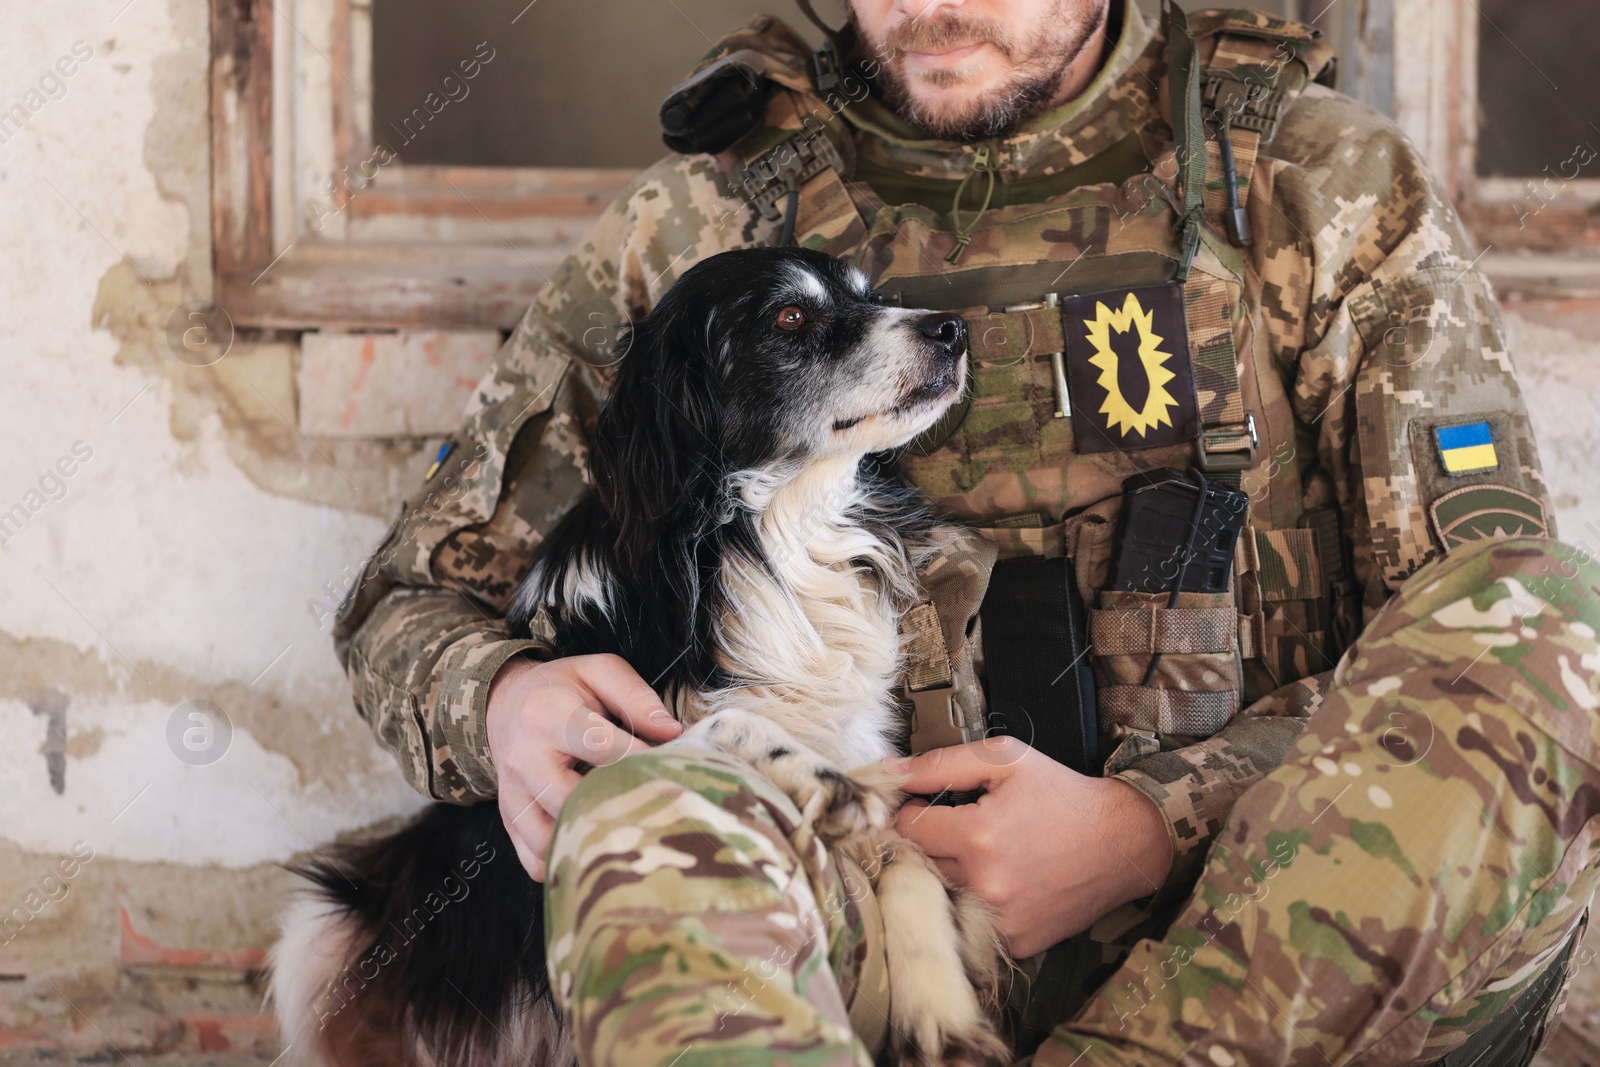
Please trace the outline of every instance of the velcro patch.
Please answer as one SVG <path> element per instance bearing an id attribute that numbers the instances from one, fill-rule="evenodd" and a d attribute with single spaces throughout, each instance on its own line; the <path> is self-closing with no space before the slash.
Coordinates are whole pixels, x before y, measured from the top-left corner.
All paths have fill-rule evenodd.
<path id="1" fill-rule="evenodd" d="M 1515 536 L 1548 536 L 1548 525 L 1542 503 L 1532 495 L 1503 485 L 1489 483 L 1467 486 L 1447 493 L 1433 502 L 1429 509 L 1435 531 L 1447 552 L 1469 542 Z"/>
<path id="2" fill-rule="evenodd" d="M 1088 453 L 1156 447 L 1192 440 L 1198 435 L 1198 412 L 1181 285 L 1171 284 L 1109 291 L 1072 297 L 1063 302 L 1062 315 L 1074 434 L 1078 453 Z"/>
<path id="3" fill-rule="evenodd" d="M 1487 420 L 1450 426 L 1436 426 L 1433 431 L 1442 466 L 1446 473 L 1455 476 L 1484 473 L 1498 468 L 1499 460 L 1491 425 Z"/>

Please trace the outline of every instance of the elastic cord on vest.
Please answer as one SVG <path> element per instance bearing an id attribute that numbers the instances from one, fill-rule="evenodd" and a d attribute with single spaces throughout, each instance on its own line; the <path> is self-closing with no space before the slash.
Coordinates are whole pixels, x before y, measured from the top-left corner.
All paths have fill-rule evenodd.
<path id="1" fill-rule="evenodd" d="M 962 178 L 955 191 L 951 211 L 952 224 L 956 237 L 955 245 L 946 258 L 946 262 L 956 265 L 962 257 L 971 240 L 970 229 L 988 209 L 993 197 L 996 179 L 995 170 L 990 158 L 991 150 L 987 145 L 977 149 L 971 171 Z M 982 202 L 973 217 L 964 225 L 961 220 L 961 205 L 964 194 L 971 179 L 980 172 L 986 176 L 986 187 Z"/>
<path id="2" fill-rule="evenodd" d="M 1195 479 L 1199 491 L 1188 529 L 1187 539 L 1172 582 L 1167 606 L 1168 610 L 1176 608 L 1189 564 L 1195 553 L 1196 543 L 1206 506 L 1209 485 L 1209 481 L 1201 470 L 1192 467 L 1186 473 Z M 1154 652 L 1141 684 L 1147 687 L 1152 683 L 1161 659 L 1161 653 Z"/>
<path id="3" fill-rule="evenodd" d="M 786 194 L 786 202 L 783 222 L 777 243 L 778 247 L 787 247 L 793 245 L 799 202 L 799 189 L 791 185 Z"/>
<path id="4" fill-rule="evenodd" d="M 1181 255 L 1177 275 L 1177 281 L 1186 282 L 1200 244 L 1203 215 L 1203 195 L 1207 164 L 1204 127 L 1201 109 L 1200 70 L 1196 60 L 1195 42 L 1183 10 L 1170 0 L 1162 0 L 1168 38 L 1169 84 L 1171 88 L 1175 149 L 1183 200 L 1183 218 L 1181 222 Z"/>
<path id="5" fill-rule="evenodd" d="M 1223 180 L 1226 199 L 1225 222 L 1228 239 L 1234 247 L 1248 247 L 1254 242 L 1247 215 L 1240 203 L 1238 173 L 1231 135 L 1231 115 L 1224 113 L 1220 123 L 1218 135 L 1220 156 L 1223 169 Z"/>

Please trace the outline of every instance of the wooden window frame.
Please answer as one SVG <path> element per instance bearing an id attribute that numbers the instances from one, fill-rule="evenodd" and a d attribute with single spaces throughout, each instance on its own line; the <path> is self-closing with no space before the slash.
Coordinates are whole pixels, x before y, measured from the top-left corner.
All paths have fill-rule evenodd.
<path id="1" fill-rule="evenodd" d="M 371 124 L 371 0 L 212 0 L 211 107 L 212 123 L 214 299 L 240 327 L 283 329 L 513 328 L 547 276 L 637 171 L 626 169 L 407 166 L 375 153 Z"/>
<path id="2" fill-rule="evenodd" d="M 212 0 L 212 102 L 214 298 L 240 326 L 273 329 L 512 328 L 553 269 L 636 171 L 625 169 L 374 166 L 371 114 L 371 0 Z M 1479 15 L 1474 0 L 1378 0 L 1381 31 L 1345 34 L 1346 45 L 1385 49 L 1387 41 L 1427 42 L 1377 57 L 1352 88 L 1375 101 L 1392 100 L 1395 116 L 1441 177 L 1484 253 L 1480 263 L 1502 293 L 1531 297 L 1600 296 L 1600 179 L 1565 180 L 1536 212 L 1525 182 L 1479 178 L 1475 172 Z M 371 182 L 342 197 L 328 193 L 336 177 L 350 191 L 351 177 L 376 170 Z M 318 200 L 337 209 L 317 219 L 307 205 Z"/>
<path id="3" fill-rule="evenodd" d="M 1395 49 L 1393 57 L 1393 98 L 1396 120 L 1421 149 L 1447 189 L 1482 252 L 1480 265 L 1501 294 L 1529 298 L 1600 297 L 1600 180 L 1580 177 L 1543 186 L 1537 198 L 1527 185 L 1531 180 L 1483 178 L 1477 174 L 1479 9 L 1474 0 L 1393 0 L 1393 41 L 1425 42 L 1422 46 Z"/>

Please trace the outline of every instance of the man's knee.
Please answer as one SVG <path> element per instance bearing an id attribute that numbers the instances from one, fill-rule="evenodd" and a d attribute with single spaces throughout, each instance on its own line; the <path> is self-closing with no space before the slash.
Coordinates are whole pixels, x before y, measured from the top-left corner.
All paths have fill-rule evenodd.
<path id="1" fill-rule="evenodd" d="M 1583 549 L 1547 538 L 1523 537 L 1468 543 L 1422 568 L 1402 585 L 1394 605 L 1413 617 L 1423 617 L 1466 598 L 1504 604 L 1496 613 L 1520 619 L 1550 607 L 1591 627 L 1600 627 L 1600 564 Z"/>
<path id="2" fill-rule="evenodd" d="M 1356 656 L 1377 652 L 1405 632 L 1415 639 L 1405 642 L 1416 650 L 1432 646 L 1444 657 L 1466 650 L 1468 659 L 1476 659 L 1486 649 L 1508 648 L 1522 641 L 1568 635 L 1582 642 L 1600 631 L 1600 564 L 1581 549 L 1545 538 L 1513 538 L 1465 544 L 1412 575 L 1365 629 L 1354 650 Z"/>
<path id="3" fill-rule="evenodd" d="M 776 805 L 798 814 L 789 800 L 747 764 L 728 755 L 707 749 L 675 744 L 636 753 L 587 771 L 564 804 L 557 821 L 557 833 L 579 822 L 624 823 L 641 808 L 656 810 L 666 807 L 681 810 L 685 819 L 694 821 L 689 812 L 705 802 L 727 811 L 752 810 Z M 684 804 L 694 797 L 691 807 Z"/>
<path id="4" fill-rule="evenodd" d="M 1343 688 L 1370 683 L 1428 710 L 1471 709 L 1479 691 L 1497 696 L 1507 712 L 1557 738 L 1586 761 L 1600 765 L 1600 620 L 1600 564 L 1581 550 L 1549 539 L 1515 538 L 1464 545 L 1415 574 L 1364 631 L 1336 680 Z"/>

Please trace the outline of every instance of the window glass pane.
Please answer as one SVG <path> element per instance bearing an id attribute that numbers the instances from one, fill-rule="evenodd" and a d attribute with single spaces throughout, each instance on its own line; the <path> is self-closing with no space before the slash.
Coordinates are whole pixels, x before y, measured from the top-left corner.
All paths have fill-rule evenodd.
<path id="1" fill-rule="evenodd" d="M 1594 55 L 1600 43 L 1600 3 L 1569 0 L 1480 0 L 1478 174 L 1488 177 L 1600 178 L 1600 164 L 1593 149 L 1600 148 L 1600 130 L 1595 126 L 1600 98 L 1600 64 Z"/>
<path id="2" fill-rule="evenodd" d="M 814 43 L 821 35 L 789 0 L 534 0 L 373 0 L 374 103 L 373 135 L 408 163 L 509 166 L 643 166 L 664 155 L 656 113 L 663 95 L 688 74 L 713 41 L 757 13 L 773 13 Z M 815 6 L 823 17 L 841 20 L 843 7 L 825 0 Z"/>

